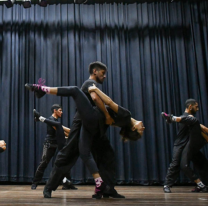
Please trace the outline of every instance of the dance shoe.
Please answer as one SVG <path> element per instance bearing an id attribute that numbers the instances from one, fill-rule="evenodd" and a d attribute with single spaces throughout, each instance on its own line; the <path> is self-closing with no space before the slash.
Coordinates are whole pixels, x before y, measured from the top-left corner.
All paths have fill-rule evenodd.
<path id="1" fill-rule="evenodd" d="M 106 192 L 104 195 L 103 193 L 103 198 L 111 198 L 109 197 L 113 198 L 117 198 L 117 199 L 121 198 L 125 198 L 126 197 L 118 193 L 114 194 L 112 194 L 108 193 L 108 195 Z"/>
<path id="2" fill-rule="evenodd" d="M 163 189 L 164 193 L 171 193 L 170 186 L 166 185 L 165 184 Z"/>
<path id="3" fill-rule="evenodd" d="M 207 193 L 208 191 L 208 187 L 206 186 L 203 188 L 202 188 L 198 186 L 195 187 L 195 188 L 190 191 L 193 192 L 198 192 Z"/>
<path id="4" fill-rule="evenodd" d="M 164 112 L 161 113 L 162 117 L 167 121 L 165 122 L 169 124 L 173 122 L 173 115 L 171 114 L 167 114 Z"/>
<path id="5" fill-rule="evenodd" d="M 34 92 L 36 97 L 39 98 L 43 97 L 46 93 L 45 92 L 41 90 L 41 86 L 37 84 L 32 84 L 26 83 L 25 86 L 26 89 L 30 91 Z"/>
<path id="6" fill-rule="evenodd" d="M 51 198 L 51 196 L 52 190 L 48 189 L 45 185 L 43 192 L 44 199 L 45 198 Z"/>
<path id="7" fill-rule="evenodd" d="M 31 189 L 34 190 L 37 188 L 37 184 L 33 183 L 31 186 Z"/>
<path id="8" fill-rule="evenodd" d="M 91 198 L 100 199 L 101 199 L 104 193 L 109 193 L 110 189 L 110 188 L 107 184 L 106 185 L 103 181 L 99 187 L 96 186 L 95 189 L 95 194 L 91 196 L 93 197 Z"/>
<path id="9" fill-rule="evenodd" d="M 73 190 L 77 190 L 77 189 L 72 183 L 72 182 L 67 179 L 65 183 L 62 183 L 63 187 L 62 186 L 62 190 L 69 190 L 69 189 Z"/>
<path id="10" fill-rule="evenodd" d="M 74 0 L 74 3 L 77 4 L 82 4 L 87 3 L 88 0 Z"/>

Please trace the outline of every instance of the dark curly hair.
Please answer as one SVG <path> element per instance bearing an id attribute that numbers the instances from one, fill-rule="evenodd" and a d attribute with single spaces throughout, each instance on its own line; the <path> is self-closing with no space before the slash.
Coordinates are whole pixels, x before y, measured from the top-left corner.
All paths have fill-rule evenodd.
<path id="1" fill-rule="evenodd" d="M 103 70 L 107 71 L 107 66 L 101 62 L 98 61 L 90 63 L 89 68 L 89 73 L 92 74 L 93 74 L 93 69 L 97 68 L 95 69 L 99 70 Z"/>
<path id="2" fill-rule="evenodd" d="M 127 140 L 136 141 L 141 138 L 141 135 L 136 131 L 138 130 L 132 131 L 130 127 L 122 127 L 120 131 L 120 135 L 122 136 L 123 141 Z"/>

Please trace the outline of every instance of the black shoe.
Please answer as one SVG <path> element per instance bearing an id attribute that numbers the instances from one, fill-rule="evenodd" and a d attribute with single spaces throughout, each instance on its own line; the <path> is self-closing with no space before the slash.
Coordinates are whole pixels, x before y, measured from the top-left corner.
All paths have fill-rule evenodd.
<path id="1" fill-rule="evenodd" d="M 43 192 L 44 199 L 45 198 L 51 198 L 51 196 L 52 190 L 48 189 L 45 185 Z"/>
<path id="2" fill-rule="evenodd" d="M 33 113 L 35 121 L 40 121 L 39 118 L 41 116 L 39 112 L 38 112 L 34 109 L 33 108 Z"/>
<path id="3" fill-rule="evenodd" d="M 74 3 L 77 4 L 82 4 L 87 3 L 88 0 L 74 0 Z"/>
<path id="4" fill-rule="evenodd" d="M 165 122 L 169 124 L 173 122 L 173 115 L 171 114 L 167 114 L 164 112 L 161 113 L 162 117 L 167 121 Z"/>
<path id="5" fill-rule="evenodd" d="M 91 198 L 100 199 L 101 199 L 104 193 L 107 193 L 108 194 L 110 190 L 110 188 L 107 184 L 106 185 L 103 181 L 99 187 L 96 186 L 95 189 L 95 194 L 91 196 L 93 197 Z"/>
<path id="6" fill-rule="evenodd" d="M 114 187 L 111 187 L 109 191 L 108 192 L 104 192 L 103 197 L 104 198 L 110 198 L 108 197 L 115 198 L 125 198 L 125 196 L 118 194 L 116 190 L 115 191 Z"/>
<path id="7" fill-rule="evenodd" d="M 35 92 L 35 88 L 38 86 L 32 84 L 26 83 L 25 86 L 26 89 L 33 92 L 34 90 Z"/>
<path id="8" fill-rule="evenodd" d="M 43 97 L 46 93 L 43 91 L 42 91 L 40 86 L 35 84 L 30 84 L 26 83 L 25 86 L 26 89 L 30 91 L 34 92 L 36 97 L 39 98 Z"/>
<path id="9" fill-rule="evenodd" d="M 31 189 L 34 190 L 37 188 L 37 184 L 33 183 L 31 186 Z"/>
<path id="10" fill-rule="evenodd" d="M 63 185 L 62 190 L 69 190 L 69 189 L 73 190 L 77 190 L 77 188 L 71 183 L 72 182 L 68 180 L 64 183 L 62 183 Z"/>
<path id="11" fill-rule="evenodd" d="M 208 187 L 206 186 L 203 188 L 202 188 L 198 186 L 196 187 L 190 191 L 193 192 L 197 192 L 208 193 Z"/>
<path id="12" fill-rule="evenodd" d="M 171 193 L 170 186 L 166 185 L 165 185 L 163 189 L 164 191 L 164 193 Z"/>
<path id="13" fill-rule="evenodd" d="M 115 194 L 103 194 L 103 198 L 110 198 L 108 197 L 115 198 L 124 198 L 126 197 L 117 193 Z"/>

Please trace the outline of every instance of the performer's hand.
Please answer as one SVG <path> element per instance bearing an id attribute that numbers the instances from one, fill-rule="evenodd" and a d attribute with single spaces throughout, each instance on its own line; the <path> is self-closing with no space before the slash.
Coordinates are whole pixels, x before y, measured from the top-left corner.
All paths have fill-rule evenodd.
<path id="1" fill-rule="evenodd" d="M 112 119 L 110 115 L 106 116 L 105 124 L 109 125 L 113 125 L 111 124 L 115 123 L 113 119 Z"/>
<path id="2" fill-rule="evenodd" d="M 6 150 L 6 144 L 4 140 L 0 140 L 0 147 L 4 150 Z"/>
<path id="3" fill-rule="evenodd" d="M 91 85 L 88 89 L 89 94 L 90 93 L 95 91 L 97 88 L 94 83 L 92 87 Z"/>

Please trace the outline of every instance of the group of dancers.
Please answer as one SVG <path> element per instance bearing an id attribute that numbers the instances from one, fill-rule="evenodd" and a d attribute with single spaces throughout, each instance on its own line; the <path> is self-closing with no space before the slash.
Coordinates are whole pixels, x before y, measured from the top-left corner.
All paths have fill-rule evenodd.
<path id="1" fill-rule="evenodd" d="M 107 66 L 100 62 L 94 62 L 89 65 L 90 78 L 84 82 L 80 90 L 77 86 L 59 87 L 54 87 L 42 86 L 35 84 L 26 84 L 25 87 L 29 90 L 35 92 L 36 97 L 40 98 L 47 94 L 69 97 L 70 96 L 74 99 L 77 110 L 65 145 L 58 153 L 51 173 L 43 192 L 45 198 L 50 198 L 52 190 L 56 190 L 60 183 L 76 162 L 79 156 L 80 156 L 94 178 L 96 186 L 95 189 L 95 194 L 91 197 L 99 199 L 101 197 L 126 198 L 122 195 L 118 194 L 114 187 L 116 182 L 115 175 L 115 154 L 106 135 L 106 132 L 109 125 L 121 127 L 120 133 L 124 141 L 129 140 L 137 141 L 143 135 L 144 127 L 142 121 L 138 121 L 132 118 L 130 112 L 126 109 L 118 105 L 113 101 L 96 86 L 99 82 L 101 85 L 106 77 Z M 56 133 L 57 139 L 64 139 L 64 130 L 62 126 L 57 126 L 57 121 L 54 121 L 41 116 L 37 111 L 34 111 L 35 119 L 50 125 L 56 127 Z"/>
<path id="2" fill-rule="evenodd" d="M 97 61 L 89 64 L 89 79 L 85 81 L 80 90 L 77 86 L 59 87 L 42 86 L 37 84 L 30 84 L 28 83 L 24 86 L 29 90 L 34 92 L 37 98 L 41 98 L 45 95 L 54 95 L 66 97 L 72 97 L 76 105 L 77 111 L 70 129 L 62 126 L 59 122 L 43 117 L 35 110 L 34 112 L 35 120 L 43 122 L 56 129 L 56 136 L 60 146 L 55 162 L 43 192 L 44 198 L 50 198 L 52 191 L 56 190 L 60 183 L 67 175 L 76 162 L 79 156 L 80 156 L 92 175 L 95 181 L 95 193 L 92 197 L 98 199 L 103 197 L 126 198 L 122 195 L 117 193 L 114 187 L 116 182 L 115 175 L 115 154 L 106 135 L 106 132 L 109 125 L 116 126 L 121 128 L 120 133 L 124 141 L 129 140 L 135 141 L 141 138 L 145 129 L 143 122 L 133 119 L 130 112 L 126 109 L 113 102 L 112 99 L 105 94 L 98 88 L 98 84 L 102 84 L 106 77 L 107 67 L 102 63 Z M 169 168 L 165 181 L 164 192 L 171 193 L 170 187 L 175 183 L 181 169 L 191 181 L 195 182 L 197 185 L 191 192 L 208 192 L 207 181 L 208 162 L 204 155 L 199 150 L 208 142 L 208 128 L 203 125 L 193 116 L 199 109 L 197 101 L 193 99 L 188 99 L 185 104 L 185 112 L 180 118 L 163 112 L 162 115 L 168 124 L 175 122 L 179 122 L 179 130 L 174 144 L 172 161 Z M 199 172 L 199 178 L 190 166 L 191 161 Z M 66 143 L 64 137 L 68 134 Z"/>

